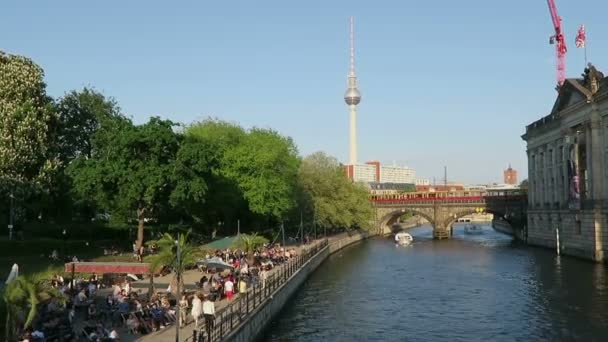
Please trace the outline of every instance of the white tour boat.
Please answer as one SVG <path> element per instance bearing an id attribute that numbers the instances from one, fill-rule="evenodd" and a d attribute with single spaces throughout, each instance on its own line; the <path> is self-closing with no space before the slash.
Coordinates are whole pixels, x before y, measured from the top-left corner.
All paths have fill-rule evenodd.
<path id="1" fill-rule="evenodd" d="M 400 232 L 396 234 L 395 235 L 395 241 L 398 245 L 405 246 L 410 245 L 413 241 L 413 237 L 409 234 L 404 232 Z"/>

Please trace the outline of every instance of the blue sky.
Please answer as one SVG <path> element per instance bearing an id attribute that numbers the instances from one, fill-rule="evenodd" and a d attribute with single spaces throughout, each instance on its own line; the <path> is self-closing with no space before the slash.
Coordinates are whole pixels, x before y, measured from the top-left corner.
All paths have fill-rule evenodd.
<path id="1" fill-rule="evenodd" d="M 501 181 L 503 169 L 510 163 L 526 178 L 525 144 L 520 138 L 527 124 L 548 113 L 555 99 L 554 47 L 547 43 L 553 31 L 546 0 L 491 1 L 486 0 L 364 1 L 97 1 L 51 1 L 39 2 L 10 0 L 0 3 L 0 50 L 31 57 L 45 69 L 49 94 L 59 97 L 68 90 L 91 86 L 118 100 L 124 112 L 140 123 L 153 114 L 188 123 L 211 115 L 247 126 L 270 127 L 294 138 L 302 155 L 323 150 L 346 162 L 348 150 L 348 110 L 343 101 L 348 67 L 348 17 L 354 14 L 356 23 L 357 72 L 363 98 L 358 112 L 359 159 L 413 166 L 420 177 L 443 177 L 443 165 L 448 165 L 448 180 L 471 182 Z M 583 52 L 574 48 L 575 31 L 582 22 L 587 26 L 589 58 L 601 70 L 608 71 L 608 3 L 604 0 L 556 1 L 568 40 L 567 75 L 578 76 L 584 67 Z"/>

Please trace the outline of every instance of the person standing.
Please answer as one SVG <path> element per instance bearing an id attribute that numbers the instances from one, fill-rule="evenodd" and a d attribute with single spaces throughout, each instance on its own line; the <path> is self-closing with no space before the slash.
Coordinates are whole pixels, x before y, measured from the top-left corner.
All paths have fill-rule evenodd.
<path id="1" fill-rule="evenodd" d="M 224 284 L 224 291 L 228 300 L 231 301 L 234 295 L 234 284 L 231 279 L 232 278 L 228 278 Z"/>
<path id="2" fill-rule="evenodd" d="M 211 336 L 211 331 L 214 327 L 215 315 L 215 307 L 214 302 L 212 302 L 209 298 L 209 296 L 205 296 L 204 301 L 202 305 L 203 313 L 205 324 L 206 331 L 208 338 Z"/>
<path id="3" fill-rule="evenodd" d="M 192 301 L 192 305 L 191 314 L 195 321 L 195 328 L 198 328 L 198 320 L 202 314 L 202 302 L 198 296 L 198 294 L 195 294 Z"/>
<path id="4" fill-rule="evenodd" d="M 186 326 L 187 320 L 187 315 L 188 301 L 186 297 L 186 294 L 183 294 L 181 299 L 179 302 L 180 311 L 180 315 L 179 319 L 180 319 L 179 323 L 181 328 L 183 328 L 185 324 Z"/>
<path id="5" fill-rule="evenodd" d="M 261 270 L 262 269 L 260 273 L 260 277 L 262 281 L 262 287 L 264 290 L 266 283 L 266 281 L 268 276 L 268 272 L 264 266 L 261 266 Z"/>

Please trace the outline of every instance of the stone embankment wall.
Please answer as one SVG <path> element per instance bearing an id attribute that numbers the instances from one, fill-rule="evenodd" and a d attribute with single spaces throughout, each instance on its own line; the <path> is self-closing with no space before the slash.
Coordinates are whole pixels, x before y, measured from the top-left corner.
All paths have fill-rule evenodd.
<path id="1" fill-rule="evenodd" d="M 329 244 L 300 268 L 300 270 L 293 274 L 289 280 L 275 291 L 269 299 L 263 304 L 245 321 L 235 328 L 233 332 L 224 339 L 225 341 L 244 342 L 254 341 L 263 332 L 265 328 L 272 320 L 283 308 L 287 302 L 304 282 L 328 256 L 350 245 L 369 237 L 368 233 L 357 233 L 353 234 L 344 234 L 329 238 Z"/>
<path id="2" fill-rule="evenodd" d="M 556 230 L 559 230 L 560 248 L 561 254 L 574 256 L 599 262 L 607 262 L 603 252 L 608 248 L 608 225 L 605 224 L 606 220 L 606 213 L 598 213 L 591 210 L 583 210 L 574 212 L 567 210 L 535 210 L 528 212 L 528 223 L 527 242 L 532 245 L 541 246 L 553 249 L 557 248 L 556 238 L 557 239 Z"/>

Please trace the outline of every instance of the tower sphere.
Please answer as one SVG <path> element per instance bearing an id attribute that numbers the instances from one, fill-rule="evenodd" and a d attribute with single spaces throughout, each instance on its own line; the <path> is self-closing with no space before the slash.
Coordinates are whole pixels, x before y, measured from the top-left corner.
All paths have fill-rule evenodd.
<path id="1" fill-rule="evenodd" d="M 344 96 L 344 99 L 347 105 L 357 105 L 360 103 L 361 99 L 361 95 L 358 89 L 356 88 L 348 88 Z"/>

